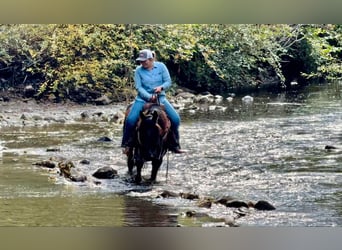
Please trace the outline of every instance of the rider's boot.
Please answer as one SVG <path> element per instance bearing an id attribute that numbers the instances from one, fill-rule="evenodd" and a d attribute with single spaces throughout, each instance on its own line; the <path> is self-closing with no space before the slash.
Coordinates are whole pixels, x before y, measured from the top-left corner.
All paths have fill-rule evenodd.
<path id="1" fill-rule="evenodd" d="M 178 154 L 185 153 L 185 151 L 181 150 L 180 144 L 179 142 L 179 138 L 178 131 L 173 131 L 172 128 L 168 135 L 168 149 L 172 152 Z"/>

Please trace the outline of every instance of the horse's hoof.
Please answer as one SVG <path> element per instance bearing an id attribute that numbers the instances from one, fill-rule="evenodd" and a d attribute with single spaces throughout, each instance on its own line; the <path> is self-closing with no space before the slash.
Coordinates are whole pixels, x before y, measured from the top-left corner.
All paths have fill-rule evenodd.
<path id="1" fill-rule="evenodd" d="M 154 179 L 148 179 L 147 181 L 146 179 L 146 184 L 153 185 L 151 184 L 156 184 L 156 180 Z"/>
<path id="2" fill-rule="evenodd" d="M 122 180 L 128 184 L 131 184 L 135 182 L 134 178 L 131 176 L 124 176 Z"/>
<path id="3" fill-rule="evenodd" d="M 136 177 L 135 179 L 135 183 L 138 185 L 141 184 L 142 178 L 140 177 Z"/>

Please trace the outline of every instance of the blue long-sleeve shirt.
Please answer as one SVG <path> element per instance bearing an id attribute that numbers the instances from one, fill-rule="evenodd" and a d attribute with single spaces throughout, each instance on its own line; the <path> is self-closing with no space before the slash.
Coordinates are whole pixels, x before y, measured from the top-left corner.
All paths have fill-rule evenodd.
<path id="1" fill-rule="evenodd" d="M 168 70 L 164 63 L 160 62 L 154 62 L 154 66 L 152 70 L 148 70 L 142 67 L 141 65 L 136 68 L 135 75 L 135 88 L 137 89 L 138 93 L 137 99 L 140 99 L 146 101 L 150 100 L 154 92 L 154 88 L 161 86 L 164 90 L 158 95 L 165 96 L 165 92 L 171 85 L 171 78 Z"/>

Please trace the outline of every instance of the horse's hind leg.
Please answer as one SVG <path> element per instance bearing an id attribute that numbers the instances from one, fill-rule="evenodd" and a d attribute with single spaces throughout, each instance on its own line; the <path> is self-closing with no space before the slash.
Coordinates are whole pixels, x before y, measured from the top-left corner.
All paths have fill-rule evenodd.
<path id="1" fill-rule="evenodd" d="M 152 163 L 152 169 L 150 181 L 152 182 L 156 181 L 158 171 L 162 163 L 162 160 L 153 160 Z"/>

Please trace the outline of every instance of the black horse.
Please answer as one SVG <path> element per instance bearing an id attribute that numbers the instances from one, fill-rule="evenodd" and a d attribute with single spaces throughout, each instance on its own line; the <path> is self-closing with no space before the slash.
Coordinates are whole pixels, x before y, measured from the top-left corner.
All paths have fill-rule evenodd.
<path id="1" fill-rule="evenodd" d="M 145 105 L 144 110 L 140 114 L 140 118 L 136 127 L 135 140 L 135 146 L 128 152 L 127 159 L 128 171 L 131 176 L 133 176 L 133 168 L 136 167 L 136 171 L 135 182 L 138 184 L 142 182 L 141 172 L 142 168 L 145 162 L 152 161 L 152 169 L 151 176 L 149 180 L 152 183 L 156 181 L 158 171 L 163 161 L 163 159 L 168 149 L 168 136 L 170 128 L 170 121 L 163 109 L 163 107 L 157 104 L 149 103 Z"/>

